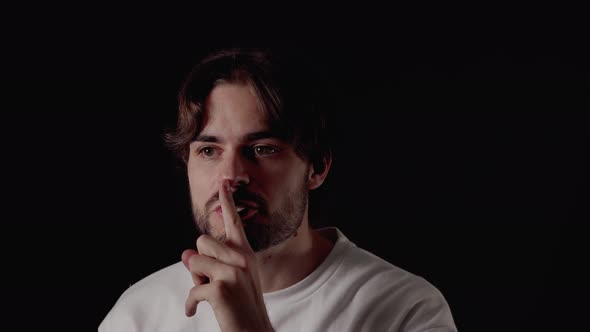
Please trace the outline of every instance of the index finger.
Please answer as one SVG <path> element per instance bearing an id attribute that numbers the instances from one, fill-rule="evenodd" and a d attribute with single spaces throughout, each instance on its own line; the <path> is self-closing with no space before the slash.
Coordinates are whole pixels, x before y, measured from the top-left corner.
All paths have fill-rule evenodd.
<path id="1" fill-rule="evenodd" d="M 239 248 L 251 250 L 249 243 L 245 234 L 241 220 L 237 212 L 231 191 L 231 187 L 229 181 L 227 180 L 220 183 L 219 195 L 222 211 L 222 215 L 224 223 L 226 236 L 226 242 Z"/>

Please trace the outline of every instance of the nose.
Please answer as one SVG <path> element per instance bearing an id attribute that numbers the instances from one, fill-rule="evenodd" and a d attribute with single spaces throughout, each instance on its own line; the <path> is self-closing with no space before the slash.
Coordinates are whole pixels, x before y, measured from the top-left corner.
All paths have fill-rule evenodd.
<path id="1" fill-rule="evenodd" d="M 236 151 L 235 153 L 227 151 L 224 155 L 224 158 L 221 164 L 220 173 L 220 180 L 222 181 L 229 180 L 232 186 L 232 187 L 236 187 L 246 185 L 250 182 L 250 178 L 247 169 L 246 165 L 248 161 L 243 158 L 246 158 Z"/>

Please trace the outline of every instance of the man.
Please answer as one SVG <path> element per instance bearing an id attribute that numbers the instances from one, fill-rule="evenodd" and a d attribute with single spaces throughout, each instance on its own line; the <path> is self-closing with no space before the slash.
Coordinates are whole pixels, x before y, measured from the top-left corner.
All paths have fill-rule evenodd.
<path id="1" fill-rule="evenodd" d="M 449 307 L 440 292 L 425 280 L 409 273 L 355 246 L 336 228 L 313 230 L 308 223 L 308 192 L 321 186 L 330 170 L 332 158 L 323 116 L 313 103 L 313 92 L 309 88 L 309 79 L 295 63 L 266 51 L 233 49 L 218 52 L 204 59 L 187 78 L 179 95 L 179 114 L 177 130 L 168 137 L 168 143 L 186 165 L 195 222 L 202 235 L 196 241 L 196 250 L 188 249 L 182 255 L 182 261 L 155 273 L 132 286 L 123 294 L 99 327 L 99 331 L 351 331 L 456 331 Z"/>

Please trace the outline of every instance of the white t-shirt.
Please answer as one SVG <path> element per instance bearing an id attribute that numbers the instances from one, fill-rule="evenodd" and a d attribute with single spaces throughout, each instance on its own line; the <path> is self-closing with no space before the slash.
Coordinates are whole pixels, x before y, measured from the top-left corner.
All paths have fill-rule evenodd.
<path id="1" fill-rule="evenodd" d="M 325 236 L 336 240 L 332 251 L 316 270 L 298 283 L 282 290 L 263 295 L 269 317 L 275 331 L 303 331 L 307 332 L 344 331 L 364 331 L 447 332 L 456 330 L 449 306 L 440 292 L 424 279 L 399 268 L 364 250 L 357 247 L 335 228 L 327 228 L 319 231 Z M 220 331 L 212 309 L 207 302 L 199 302 L 196 315 L 190 318 L 185 316 L 185 302 L 190 289 L 194 286 L 190 275 L 183 264 L 179 262 L 155 273 L 136 283 L 124 292 L 98 328 L 99 332 L 123 331 L 128 332 L 164 331 L 168 332 L 193 331 Z"/>

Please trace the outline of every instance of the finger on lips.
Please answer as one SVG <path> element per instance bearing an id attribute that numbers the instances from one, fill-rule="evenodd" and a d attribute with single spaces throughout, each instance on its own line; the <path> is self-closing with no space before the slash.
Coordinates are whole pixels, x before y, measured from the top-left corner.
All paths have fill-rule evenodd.
<path id="1" fill-rule="evenodd" d="M 208 235 L 202 235 L 196 240 L 197 251 L 190 249 L 183 251 L 182 260 L 185 266 L 191 273 L 195 286 L 191 289 L 185 305 L 185 313 L 189 318 L 196 313 L 197 306 L 200 301 L 210 301 L 212 296 L 218 293 L 223 281 L 236 281 L 241 271 L 248 267 L 248 258 L 243 251 L 232 248 L 247 250 L 246 253 L 252 251 L 245 234 L 244 229 L 234 202 L 230 181 L 225 180 L 220 185 L 219 194 L 226 237 L 226 242 L 222 243 Z"/>
<path id="2" fill-rule="evenodd" d="M 245 249 L 250 247 L 245 234 L 241 221 L 237 212 L 231 191 L 231 185 L 229 181 L 225 181 L 220 184 L 219 193 L 220 203 L 221 201 L 222 213 L 226 235 L 226 240 L 232 244 Z"/>

